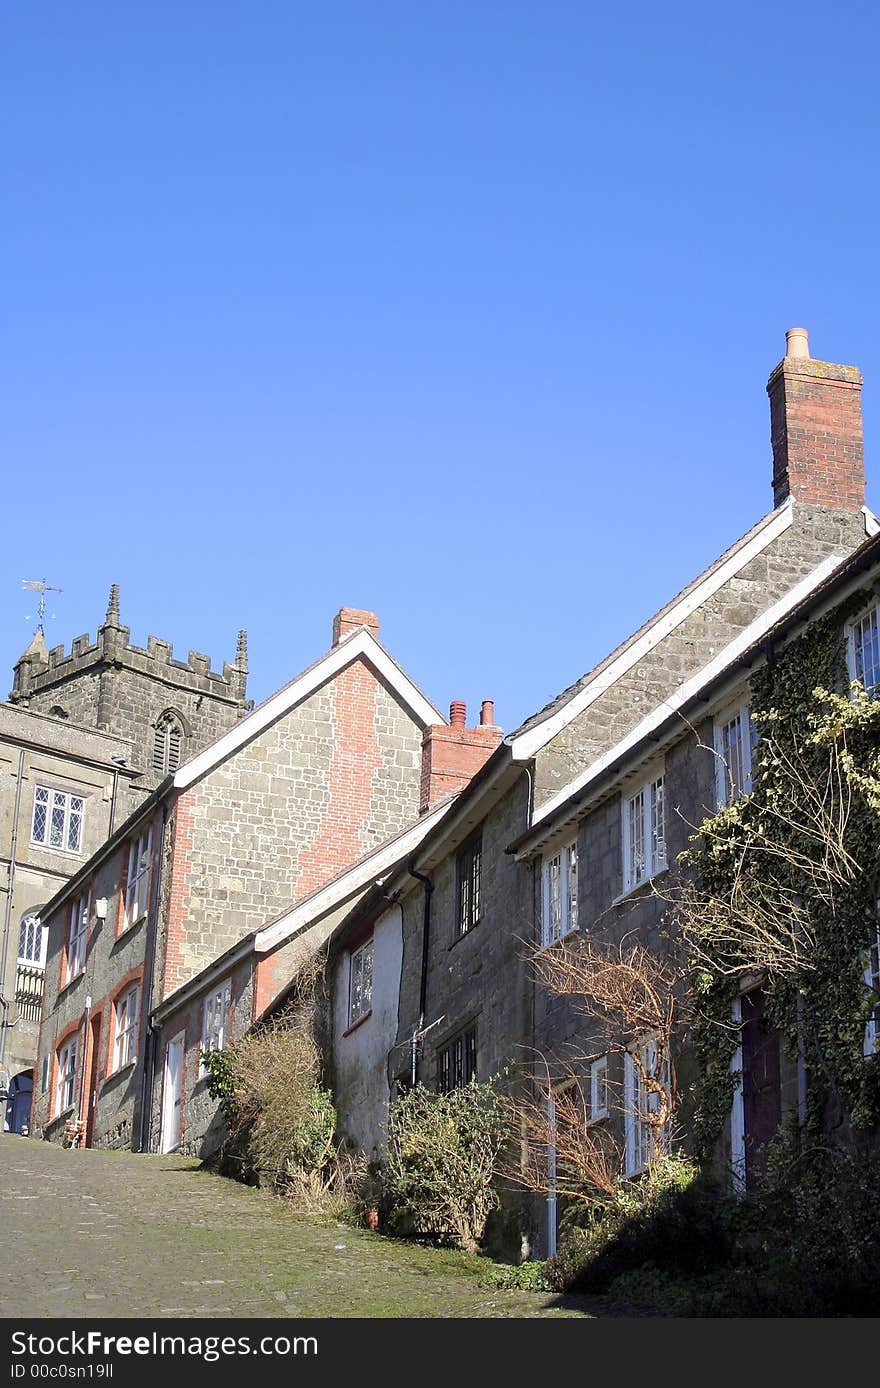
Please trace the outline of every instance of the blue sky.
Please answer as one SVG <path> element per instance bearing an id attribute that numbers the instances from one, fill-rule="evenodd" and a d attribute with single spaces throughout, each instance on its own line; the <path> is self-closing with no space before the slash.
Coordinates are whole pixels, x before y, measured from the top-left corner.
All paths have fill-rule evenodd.
<path id="1" fill-rule="evenodd" d="M 8 672 L 33 630 L 20 579 L 43 577 L 64 588 L 46 632 L 51 645 L 97 627 L 114 580 L 135 642 L 152 632 L 214 659 L 233 659 L 237 627 L 250 630 L 251 694 L 260 700 L 328 648 L 332 615 L 342 603 L 376 610 L 384 642 L 437 704 L 495 698 L 497 720 L 509 729 L 590 667 L 771 507 L 767 381 L 792 324 L 809 327 L 813 354 L 863 368 L 869 503 L 880 507 L 880 461 L 874 468 L 880 353 L 878 343 L 877 10 L 869 5 L 611 6 L 556 1 L 280 2 L 41 3 L 0 8 L 3 312 L 0 429 L 6 523 L 0 563 L 1 659 Z"/>

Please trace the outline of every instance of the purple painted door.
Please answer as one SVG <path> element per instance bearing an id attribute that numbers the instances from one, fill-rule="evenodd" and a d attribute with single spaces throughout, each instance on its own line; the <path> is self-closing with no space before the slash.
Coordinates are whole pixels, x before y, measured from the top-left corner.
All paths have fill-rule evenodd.
<path id="1" fill-rule="evenodd" d="M 766 1015 L 763 989 L 757 988 L 743 995 L 741 1001 L 742 1032 L 743 1120 L 747 1189 L 753 1189 L 766 1170 L 766 1146 L 778 1131 L 781 1121 L 780 1056 L 779 1034 Z"/>

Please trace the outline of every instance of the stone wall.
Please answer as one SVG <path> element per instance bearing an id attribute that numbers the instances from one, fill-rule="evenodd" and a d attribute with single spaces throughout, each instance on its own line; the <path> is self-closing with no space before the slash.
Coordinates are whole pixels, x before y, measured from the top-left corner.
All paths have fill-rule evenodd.
<path id="1" fill-rule="evenodd" d="M 60 1142 L 68 1118 L 90 1119 L 92 1145 L 138 1149 L 141 1126 L 141 1101 L 147 1018 L 144 980 L 148 973 L 150 958 L 149 941 L 154 922 L 161 815 L 154 820 L 154 857 L 149 889 L 149 913 L 127 927 L 118 906 L 130 841 L 126 840 L 100 863 L 83 891 L 90 891 L 88 941 L 85 968 L 72 979 L 67 979 L 64 961 L 67 949 L 72 901 L 67 900 L 45 918 L 49 931 L 45 990 L 37 1073 L 39 1077 L 43 1054 L 51 1057 L 49 1087 L 35 1099 L 34 1132 Z M 115 1009 L 120 996 L 135 982 L 140 982 L 140 1008 L 136 1059 L 120 1070 L 114 1069 Z M 54 1099 L 58 1049 L 67 1038 L 78 1032 L 80 1045 L 75 1112 L 59 1111 Z M 98 919 L 96 902 L 103 897 L 108 903 L 106 920 Z"/>
<path id="2" fill-rule="evenodd" d="M 365 661 L 358 659 L 226 760 L 180 797 L 175 835 L 175 888 L 169 925 L 163 996 L 188 980 L 237 941 L 318 888 L 417 817 L 421 729 L 392 696 Z"/>
<path id="3" fill-rule="evenodd" d="M 126 788 L 132 773 L 113 764 L 113 756 L 130 756 L 130 746 L 122 740 L 6 704 L 0 704 L 0 921 L 9 923 L 5 974 L 0 984 L 3 994 L 16 1008 L 19 934 L 23 915 L 40 911 L 69 877 L 75 874 L 108 837 L 114 812 L 117 825 L 127 812 Z M 83 799 L 82 837 L 78 852 L 33 841 L 35 791 L 39 787 L 63 792 Z M 15 1025 L 4 1032 L 3 1068 L 12 1076 L 33 1067 L 37 1049 L 39 1020 L 22 1013 Z"/>
<path id="4" fill-rule="evenodd" d="M 528 782 L 525 774 L 488 814 L 482 826 L 481 914 L 479 924 L 463 936 L 457 936 L 457 852 L 451 852 L 433 873 L 428 980 L 424 1025 L 433 1027 L 422 1044 L 419 1077 L 432 1086 L 437 1080 L 437 1052 L 460 1031 L 474 1023 L 477 1030 L 477 1078 L 482 1080 L 522 1060 L 522 1044 L 531 1037 L 531 1011 L 525 987 L 526 971 L 522 943 L 532 937 L 533 915 L 530 887 L 531 868 L 515 862 L 504 850 L 525 826 L 528 801 Z M 403 1073 L 409 1064 L 406 1044 L 418 1025 L 422 950 L 423 888 L 418 886 L 405 897 L 403 908 L 404 943 L 395 1074 Z"/>

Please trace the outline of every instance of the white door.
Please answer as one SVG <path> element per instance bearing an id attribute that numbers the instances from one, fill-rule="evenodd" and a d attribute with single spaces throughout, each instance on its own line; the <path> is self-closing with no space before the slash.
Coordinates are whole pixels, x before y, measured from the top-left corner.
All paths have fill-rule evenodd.
<path id="1" fill-rule="evenodd" d="M 166 1153 L 174 1151 L 179 1144 L 185 1034 L 181 1032 L 167 1043 L 163 1091 L 161 1152 Z"/>

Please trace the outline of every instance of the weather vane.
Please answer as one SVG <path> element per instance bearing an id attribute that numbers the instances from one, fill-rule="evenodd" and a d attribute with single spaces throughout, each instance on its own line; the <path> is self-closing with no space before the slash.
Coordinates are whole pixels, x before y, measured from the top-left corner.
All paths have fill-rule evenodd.
<path id="1" fill-rule="evenodd" d="M 62 593 L 63 589 L 49 585 L 46 579 L 40 580 L 22 580 L 22 590 L 34 591 L 40 594 L 37 610 L 38 622 L 36 630 L 43 633 L 46 610 L 46 592 Z M 30 614 L 25 620 L 31 620 Z"/>

